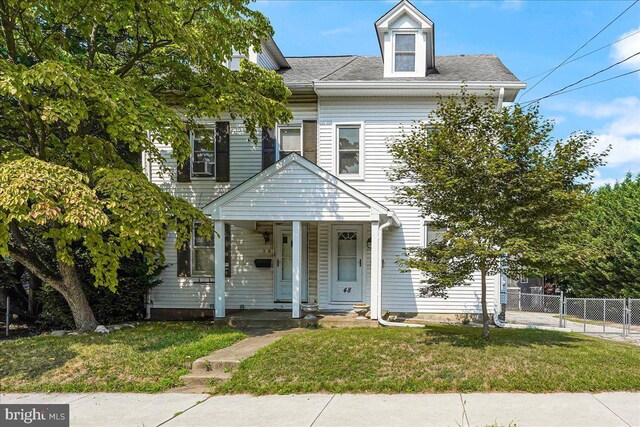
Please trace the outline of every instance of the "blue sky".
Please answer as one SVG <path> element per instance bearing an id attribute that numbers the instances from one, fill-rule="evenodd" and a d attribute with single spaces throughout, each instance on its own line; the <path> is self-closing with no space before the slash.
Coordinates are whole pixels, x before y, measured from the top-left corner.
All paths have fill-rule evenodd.
<path id="1" fill-rule="evenodd" d="M 508 68 L 520 79 L 525 79 L 556 66 L 633 2 L 631 1 L 412 1 L 415 5 L 435 22 L 436 55 L 492 53 L 498 55 Z M 596 186 L 622 178 L 627 171 L 640 172 L 640 72 L 541 102 L 541 110 L 545 116 L 556 119 L 555 135 L 561 138 L 576 130 L 593 130 L 600 140 L 600 149 L 612 144 L 607 166 L 597 170 Z M 373 23 L 394 5 L 396 1 L 294 1 L 260 0 L 253 6 L 269 18 L 276 32 L 275 39 L 285 56 L 332 55 L 380 55 Z M 524 101 L 546 95 L 640 51 L 640 32 L 620 42 L 558 69 L 524 97 Z M 580 56 L 640 30 L 640 4 L 639 2 L 575 56 Z M 590 83 L 640 68 L 640 54 L 634 58 L 585 82 Z M 530 87 L 538 80 L 527 81 Z"/>

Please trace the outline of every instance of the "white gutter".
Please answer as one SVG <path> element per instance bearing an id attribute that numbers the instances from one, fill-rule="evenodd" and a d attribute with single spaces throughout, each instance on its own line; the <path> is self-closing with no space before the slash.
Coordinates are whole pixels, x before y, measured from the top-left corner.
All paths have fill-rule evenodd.
<path id="1" fill-rule="evenodd" d="M 400 323 L 386 321 L 382 317 L 382 310 L 381 306 L 382 294 L 382 261 L 383 233 L 385 229 L 393 225 L 398 226 L 400 223 L 394 212 L 389 214 L 389 220 L 378 228 L 378 255 L 377 259 L 380 261 L 376 267 L 378 271 L 376 287 L 377 291 L 377 313 L 378 323 L 384 326 L 395 327 L 424 327 L 420 324 Z"/>
<path id="2" fill-rule="evenodd" d="M 500 88 L 509 89 L 522 89 L 526 87 L 526 83 L 517 81 L 497 81 L 493 82 L 483 81 L 444 81 L 396 80 L 389 79 L 385 80 L 376 80 L 368 81 L 362 80 L 340 81 L 327 81 L 315 80 L 313 83 L 314 87 L 320 89 L 342 89 L 346 88 L 353 89 L 378 89 L 382 88 L 395 89 L 452 89 L 459 90 L 462 85 L 468 89 L 496 89 Z"/>

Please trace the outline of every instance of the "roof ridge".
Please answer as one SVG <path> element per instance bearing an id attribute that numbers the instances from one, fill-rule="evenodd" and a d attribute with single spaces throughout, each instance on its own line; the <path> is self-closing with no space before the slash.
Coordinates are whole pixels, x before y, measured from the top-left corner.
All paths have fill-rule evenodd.
<path id="1" fill-rule="evenodd" d="M 307 56 L 287 56 L 284 58 L 335 58 L 350 57 L 354 57 L 359 55 L 309 55 Z"/>
<path id="2" fill-rule="evenodd" d="M 353 62 L 360 57 L 358 56 L 354 56 L 351 60 L 339 67 L 325 75 L 319 78 L 318 80 L 323 80 L 333 74 L 337 72 Z"/>

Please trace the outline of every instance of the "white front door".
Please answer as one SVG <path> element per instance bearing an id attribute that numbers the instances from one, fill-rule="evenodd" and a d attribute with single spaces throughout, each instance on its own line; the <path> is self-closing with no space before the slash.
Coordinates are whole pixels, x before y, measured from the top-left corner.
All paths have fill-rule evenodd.
<path id="1" fill-rule="evenodd" d="M 363 251 L 363 229 L 362 225 L 336 225 L 332 227 L 332 257 L 331 261 L 332 293 L 332 302 L 343 303 L 354 303 L 363 302 L 363 261 L 362 257 Z"/>
<path id="2" fill-rule="evenodd" d="M 292 230 L 291 226 L 276 225 L 275 233 L 275 253 L 276 257 L 275 264 L 275 302 L 291 302 L 292 298 L 292 259 L 293 249 Z M 302 228 L 302 266 L 301 270 L 302 276 L 302 301 L 308 301 L 307 261 L 308 256 L 307 245 L 307 229 L 304 225 Z"/>

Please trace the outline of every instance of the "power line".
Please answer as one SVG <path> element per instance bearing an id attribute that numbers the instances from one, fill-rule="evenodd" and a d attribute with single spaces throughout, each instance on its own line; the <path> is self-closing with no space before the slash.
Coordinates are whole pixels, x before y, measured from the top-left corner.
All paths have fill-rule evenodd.
<path id="1" fill-rule="evenodd" d="M 552 94 L 524 103 L 523 106 L 527 106 L 533 103 L 539 102 L 539 101 L 547 98 L 561 95 L 582 89 L 599 84 L 626 76 L 632 74 L 640 72 L 640 67 L 638 69 L 628 72 L 595 82 L 577 87 L 572 89 L 566 90 Z"/>
<path id="2" fill-rule="evenodd" d="M 575 82 L 570 84 L 543 97 L 539 98 L 533 101 L 540 100 L 556 94 L 565 90 L 593 77 L 606 71 L 618 65 L 627 61 L 640 54 L 640 52 L 636 52 L 636 53 L 628 57 L 609 66 L 594 73 Z"/>
<path id="3" fill-rule="evenodd" d="M 640 29 L 628 35 L 601 47 L 597 49 L 591 51 L 572 60 L 565 63 L 564 65 L 567 65 L 606 48 L 618 43 L 622 41 L 635 35 L 640 33 Z M 526 81 L 533 79 L 549 71 L 554 70 L 551 68 L 523 80 Z"/>
<path id="4" fill-rule="evenodd" d="M 589 43 L 593 40 L 610 26 L 636 4 L 640 1 L 640 0 L 636 0 L 612 20 L 593 36 L 570 55 L 558 65 L 551 70 L 546 75 L 530 88 L 520 95 L 520 97 L 525 95 L 532 90 L 549 76 L 556 70 L 567 63 L 570 59 Z"/>

